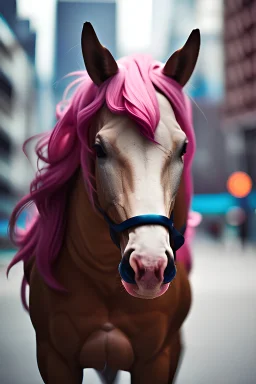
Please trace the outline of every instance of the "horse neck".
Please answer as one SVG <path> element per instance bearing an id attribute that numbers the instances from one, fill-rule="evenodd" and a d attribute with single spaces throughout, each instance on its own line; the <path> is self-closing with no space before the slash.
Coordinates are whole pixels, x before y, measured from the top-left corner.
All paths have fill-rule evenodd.
<path id="1" fill-rule="evenodd" d="M 110 238 L 108 225 L 104 220 L 99 213 L 96 213 L 88 197 L 85 187 L 82 172 L 80 171 L 72 189 L 68 205 L 66 235 L 64 244 L 70 256 L 80 270 L 86 274 L 90 275 L 91 278 L 96 277 L 102 278 L 102 275 L 110 277 L 117 274 L 118 265 L 121 259 L 120 251 L 112 242 Z"/>

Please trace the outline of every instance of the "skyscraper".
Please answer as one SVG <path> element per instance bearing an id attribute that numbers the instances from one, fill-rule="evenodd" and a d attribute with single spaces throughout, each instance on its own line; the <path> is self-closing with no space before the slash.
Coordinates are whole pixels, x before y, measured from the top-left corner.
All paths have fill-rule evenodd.
<path id="1" fill-rule="evenodd" d="M 202 41 L 199 58 L 193 79 L 188 89 L 191 96 L 198 99 L 219 101 L 223 96 L 223 58 L 222 35 L 222 0 L 186 0 L 182 1 L 176 0 L 172 0 L 172 16 L 170 24 L 169 40 L 170 52 L 173 52 L 183 46 L 193 28 L 200 28 L 201 34 Z"/>
<path id="2" fill-rule="evenodd" d="M 226 80 L 225 89 L 225 117 L 223 121 L 223 128 L 226 134 L 226 146 L 228 153 L 228 168 L 230 173 L 239 170 L 247 172 L 253 181 L 254 194 L 251 194 L 251 207 L 255 209 L 256 205 L 255 199 L 256 161 L 256 57 L 256 0 L 238 0 L 236 1 L 228 0 L 224 2 L 224 35 L 225 57 L 225 76 Z M 255 242 L 256 224 L 256 216 L 253 210 L 249 215 L 249 229 L 251 236 Z"/>
<path id="3" fill-rule="evenodd" d="M 7 219 L 18 196 L 23 195 L 28 189 L 29 179 L 31 175 L 29 169 L 26 158 L 22 153 L 22 146 L 24 141 L 33 133 L 36 126 L 35 121 L 35 96 L 34 92 L 35 78 L 35 72 L 32 63 L 23 47 L 14 32 L 7 23 L 5 19 L 0 16 L 0 54 L 1 58 L 0 79 L 0 224 L 2 219 Z M 6 224 L 4 224 L 4 233 L 2 233 L 0 225 L 0 247 L 2 241 L 6 241 Z M 8 16 L 15 27 L 15 14 L 12 18 L 11 13 Z"/>
<path id="4" fill-rule="evenodd" d="M 17 17 L 17 7 L 16 0 L 0 0 L 0 13 L 7 23 L 15 35 L 20 44 L 24 49 L 32 62 L 34 63 L 35 59 L 35 52 L 36 36 L 35 32 L 31 30 L 29 20 L 21 19 Z"/>

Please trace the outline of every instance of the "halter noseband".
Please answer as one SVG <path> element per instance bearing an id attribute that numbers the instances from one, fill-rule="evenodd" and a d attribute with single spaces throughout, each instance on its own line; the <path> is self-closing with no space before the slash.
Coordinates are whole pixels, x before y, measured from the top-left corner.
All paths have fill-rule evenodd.
<path id="1" fill-rule="evenodd" d="M 184 237 L 183 235 L 185 231 L 185 225 L 181 230 L 181 232 L 175 229 L 173 221 L 174 215 L 172 213 L 170 218 L 161 215 L 153 214 L 147 214 L 143 215 L 135 216 L 126 220 L 119 224 L 115 224 L 106 214 L 100 207 L 97 207 L 100 212 L 109 226 L 111 238 L 115 245 L 120 249 L 120 244 L 118 234 L 132 227 L 149 224 L 155 224 L 164 226 L 169 229 L 169 233 L 173 243 L 173 252 L 177 251 L 184 243 Z"/>
<path id="2" fill-rule="evenodd" d="M 175 229 L 173 221 L 174 218 L 173 211 L 170 218 L 161 215 L 153 214 L 148 214 L 136 216 L 128 219 L 119 224 L 115 224 L 106 214 L 100 207 L 97 207 L 99 211 L 103 216 L 105 220 L 109 225 L 110 235 L 113 242 L 120 250 L 120 245 L 119 238 L 118 234 L 132 227 L 148 224 L 155 224 L 164 226 L 169 229 L 169 234 L 173 244 L 172 248 L 174 253 L 174 260 L 176 260 L 176 252 L 184 243 L 184 233 L 187 226 L 183 226 L 181 230 L 182 233 Z M 136 284 L 134 276 L 135 276 L 134 272 L 130 266 L 129 261 L 122 258 L 121 262 L 118 269 L 121 276 L 124 281 L 131 284 Z M 164 275 L 164 279 L 163 283 L 168 283 L 173 280 L 176 274 L 176 269 L 168 263 Z"/>

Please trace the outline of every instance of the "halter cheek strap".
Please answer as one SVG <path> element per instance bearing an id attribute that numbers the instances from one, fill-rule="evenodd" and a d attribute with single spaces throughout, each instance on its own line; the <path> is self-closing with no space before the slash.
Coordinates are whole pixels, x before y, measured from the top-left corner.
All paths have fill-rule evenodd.
<path id="1" fill-rule="evenodd" d="M 119 224 L 115 224 L 105 213 L 99 206 L 98 209 L 103 216 L 105 220 L 109 225 L 110 233 L 111 238 L 115 245 L 120 249 L 120 245 L 119 238 L 118 234 L 132 227 L 148 224 L 155 224 L 164 226 L 168 228 L 169 230 L 170 237 L 172 241 L 173 246 L 174 256 L 176 256 L 176 252 L 184 243 L 184 237 L 183 235 L 187 226 L 183 226 L 181 230 L 182 233 L 175 229 L 174 226 L 173 219 L 174 215 L 172 213 L 170 218 L 161 215 L 153 214 L 148 214 L 136 216 L 128 219 Z"/>

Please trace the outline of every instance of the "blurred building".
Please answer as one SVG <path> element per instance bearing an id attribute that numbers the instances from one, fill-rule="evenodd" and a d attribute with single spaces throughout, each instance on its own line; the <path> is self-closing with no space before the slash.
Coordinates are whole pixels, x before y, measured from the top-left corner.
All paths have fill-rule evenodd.
<path id="1" fill-rule="evenodd" d="M 226 93 L 224 118 L 224 126 L 227 133 L 227 144 L 230 155 L 229 162 L 229 168 L 230 172 L 239 169 L 248 172 L 254 181 L 256 181 L 256 97 L 256 0 L 240 0 L 235 2 L 231 1 L 225 1 L 225 28 L 224 32 L 225 54 L 225 74 L 226 82 L 225 87 Z"/>
<path id="2" fill-rule="evenodd" d="M 170 24 L 169 41 L 169 51 L 172 52 L 182 47 L 193 29 L 199 28 L 201 32 L 201 46 L 199 58 L 197 65 L 196 71 L 188 88 L 189 94 L 198 100 L 207 100 L 218 102 L 223 96 L 223 57 L 222 34 L 222 0 L 185 0 L 181 1 L 177 0 L 173 0 L 172 5 L 172 15 Z"/>
<path id="3" fill-rule="evenodd" d="M 193 108 L 193 117 L 197 143 L 197 149 L 195 159 L 193 165 L 194 189 L 196 194 L 204 194 L 221 193 L 227 191 L 225 186 L 227 174 L 225 169 L 226 155 L 224 143 L 224 136 L 221 130 L 221 118 L 223 98 L 224 93 L 223 86 L 223 80 L 224 76 L 222 30 L 223 26 L 222 19 L 222 0 L 172 0 L 171 15 L 169 22 L 169 30 L 166 34 L 168 41 L 164 44 L 168 52 L 162 53 L 162 60 L 165 62 L 172 53 L 183 46 L 192 30 L 199 27 L 201 34 L 201 44 L 199 57 L 195 71 L 191 79 L 185 88 L 185 92 L 191 97 Z M 160 20 L 157 27 L 161 29 Z M 157 7 L 157 0 L 155 0 L 155 7 Z"/>
<path id="4" fill-rule="evenodd" d="M 31 30 L 30 25 L 30 21 L 26 19 L 21 19 L 17 17 L 17 4 L 16 0 L 0 0 L 0 13 L 7 23 L 19 42 L 19 43 L 23 48 L 29 57 L 34 64 L 35 58 L 35 50 L 36 36 L 35 32 Z"/>
<path id="5" fill-rule="evenodd" d="M 175 11 L 171 0 L 153 0 L 152 7 L 152 14 L 153 16 L 152 21 L 151 44 L 151 52 L 153 57 L 157 60 L 164 62 L 167 60 L 172 52 L 169 50 L 171 49 L 170 42 L 174 39 L 173 36 L 170 36 L 172 29 L 173 12 Z"/>
<path id="6" fill-rule="evenodd" d="M 63 79 L 64 76 L 71 72 L 85 69 L 81 51 L 81 33 L 84 22 L 88 21 L 92 23 L 98 37 L 102 44 L 108 47 L 114 57 L 116 56 L 116 5 L 115 1 L 92 1 L 75 1 L 59 0 L 57 4 L 56 46 L 55 55 L 56 53 L 55 68 L 55 92 L 57 100 L 61 99 L 64 90 L 68 83 L 70 83 L 70 79 Z"/>
<path id="7" fill-rule="evenodd" d="M 226 149 L 228 153 L 228 161 L 227 165 L 229 173 L 239 170 L 247 172 L 253 180 L 253 188 L 255 194 L 256 170 L 256 63 L 256 0 L 226 0 L 224 3 L 224 35 L 225 57 L 225 103 L 223 125 L 223 130 L 225 133 Z M 252 237 L 256 238 L 256 220 L 254 212 L 250 213 L 250 231 Z"/>
<path id="8" fill-rule="evenodd" d="M 31 177 L 30 167 L 28 161 L 22 151 L 22 146 L 24 141 L 35 132 L 36 125 L 35 122 L 35 73 L 33 65 L 35 53 L 35 48 L 34 33 L 31 39 L 25 39 L 26 33 L 29 35 L 28 22 L 21 23 L 16 18 L 16 11 L 15 2 L 5 2 L 5 7 L 2 7 L 2 1 L 0 4 L 8 21 L 7 21 L 0 15 L 0 220 L 7 219 L 18 197 L 24 194 L 28 189 L 28 184 Z"/>

